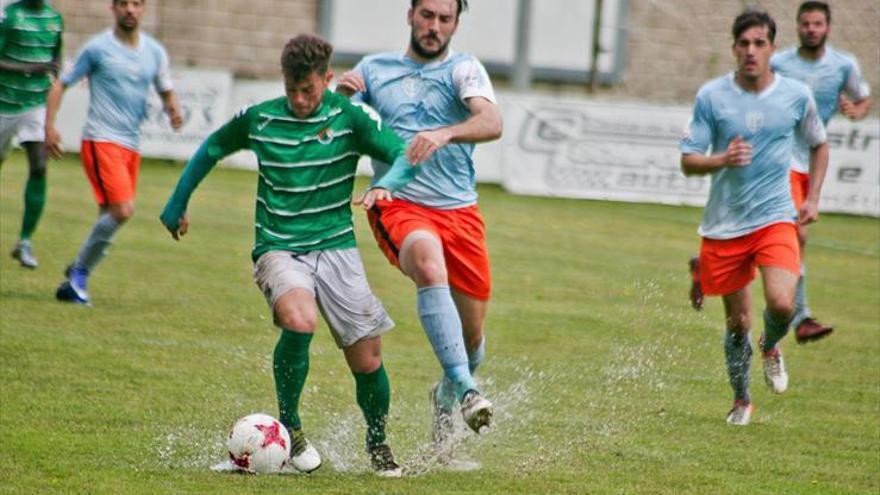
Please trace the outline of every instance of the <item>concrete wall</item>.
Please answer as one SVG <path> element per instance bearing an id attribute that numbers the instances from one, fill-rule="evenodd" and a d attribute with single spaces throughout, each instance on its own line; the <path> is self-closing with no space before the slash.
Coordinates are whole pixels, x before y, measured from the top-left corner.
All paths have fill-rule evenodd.
<path id="1" fill-rule="evenodd" d="M 645 99 L 663 103 L 690 103 L 703 81 L 733 69 L 729 28 L 734 17 L 747 4 L 760 4 L 774 16 L 779 24 L 778 45 L 783 47 L 796 43 L 794 15 L 801 0 L 766 0 L 758 2 L 727 0 L 629 0 L 627 60 L 623 81 L 615 87 L 600 89 L 599 96 L 615 99 Z M 229 68 L 242 77 L 275 78 L 278 73 L 278 58 L 282 44 L 294 33 L 317 30 L 319 0 L 148 0 L 144 27 L 166 44 L 174 64 Z M 833 41 L 836 47 L 853 53 L 859 60 L 873 91 L 875 116 L 880 106 L 880 39 L 877 28 L 880 24 L 880 2 L 873 0 L 831 0 L 833 15 Z M 65 39 L 68 56 L 73 56 L 88 36 L 111 25 L 110 0 L 56 0 L 55 4 L 65 16 L 67 27 Z M 561 93 L 583 92 L 582 87 L 541 84 L 538 89 Z"/>

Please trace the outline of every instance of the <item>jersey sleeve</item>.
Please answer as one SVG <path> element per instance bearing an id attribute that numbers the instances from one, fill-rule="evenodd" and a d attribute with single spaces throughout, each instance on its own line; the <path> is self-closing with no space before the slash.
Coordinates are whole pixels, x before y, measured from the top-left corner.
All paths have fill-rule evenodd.
<path id="1" fill-rule="evenodd" d="M 96 62 L 95 50 L 90 42 L 86 45 L 77 58 L 72 69 L 66 74 L 61 77 L 61 82 L 66 86 L 70 86 L 76 83 L 83 78 L 89 75 L 94 69 Z"/>
<path id="2" fill-rule="evenodd" d="M 158 68 L 154 83 L 157 92 L 161 93 L 173 90 L 173 85 L 171 77 L 170 64 L 169 58 L 167 52 L 163 47 L 159 46 L 157 50 L 158 62 Z"/>
<path id="3" fill-rule="evenodd" d="M 250 117 L 248 109 L 243 109 L 233 119 L 209 136 L 202 144 L 187 163 L 173 192 L 160 215 L 161 222 L 172 230 L 177 230 L 179 220 L 186 211 L 192 194 L 200 183 L 214 167 L 219 160 L 238 150 L 242 149 L 247 146 Z"/>
<path id="4" fill-rule="evenodd" d="M 803 141 L 808 144 L 811 149 L 826 142 L 826 130 L 819 116 L 815 100 L 811 94 L 807 94 L 803 114 L 798 126 L 797 131 Z"/>
<path id="5" fill-rule="evenodd" d="M 369 80 L 368 76 L 369 64 L 365 58 L 360 60 L 352 70 L 359 73 L 364 80 L 365 90 L 354 94 L 351 99 L 352 102 L 360 102 L 369 104 L 371 100 L 370 95 Z"/>
<path id="6" fill-rule="evenodd" d="M 692 117 L 685 127 L 680 143 L 680 149 L 683 154 L 705 154 L 711 146 L 714 136 L 714 128 L 711 107 L 707 96 L 701 92 L 697 97 Z"/>
<path id="7" fill-rule="evenodd" d="M 477 97 L 482 97 L 493 103 L 497 103 L 491 81 L 485 68 L 476 58 L 471 57 L 455 65 L 453 72 L 453 82 L 459 98 L 463 103 L 467 98 Z"/>
<path id="8" fill-rule="evenodd" d="M 844 90 L 850 98 L 856 101 L 864 100 L 870 96 L 870 88 L 864 78 L 859 65 L 855 59 L 851 59 L 852 64 L 850 68 L 849 74 L 844 86 Z"/>
<path id="9" fill-rule="evenodd" d="M 367 104 L 359 102 L 353 102 L 350 111 L 356 140 L 358 144 L 358 151 L 389 164 L 393 162 L 405 150 L 405 142 L 389 127 L 384 124 L 379 114 Z"/>

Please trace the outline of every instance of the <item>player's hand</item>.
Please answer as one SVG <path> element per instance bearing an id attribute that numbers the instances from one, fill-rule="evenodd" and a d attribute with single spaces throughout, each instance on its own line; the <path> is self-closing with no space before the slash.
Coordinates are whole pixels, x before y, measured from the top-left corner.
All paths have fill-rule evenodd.
<path id="1" fill-rule="evenodd" d="M 798 213 L 799 217 L 799 224 L 803 225 L 807 225 L 818 221 L 819 214 L 817 201 L 808 199 L 801 205 Z"/>
<path id="2" fill-rule="evenodd" d="M 354 205 L 361 205 L 366 210 L 370 209 L 379 201 L 391 201 L 392 197 L 391 192 L 383 188 L 372 188 L 367 191 L 359 198 L 353 201 Z"/>
<path id="3" fill-rule="evenodd" d="M 55 159 L 62 159 L 64 151 L 61 142 L 61 134 L 52 126 L 47 126 L 45 130 L 45 147 L 50 156 Z"/>
<path id="4" fill-rule="evenodd" d="M 178 131 L 183 125 L 183 118 L 179 108 L 172 106 L 167 109 L 167 113 L 169 117 L 169 120 L 173 130 Z"/>
<path id="5" fill-rule="evenodd" d="M 406 151 L 406 157 L 410 164 L 415 165 L 423 162 L 427 160 L 439 149 L 449 143 L 451 139 L 451 135 L 447 129 L 444 128 L 435 130 L 419 132 L 411 141 Z"/>
<path id="6" fill-rule="evenodd" d="M 175 241 L 180 241 L 183 236 L 188 232 L 188 216 L 184 213 L 180 218 L 177 225 L 176 229 L 172 227 L 165 224 L 166 229 L 168 229 L 172 236 Z"/>
<path id="7" fill-rule="evenodd" d="M 752 146 L 740 136 L 736 136 L 730 143 L 724 155 L 724 165 L 730 167 L 742 167 L 747 166 L 751 163 L 752 155 Z"/>
<path id="8" fill-rule="evenodd" d="M 857 119 L 859 116 L 853 103 L 846 95 L 841 94 L 838 101 L 841 114 L 848 118 L 852 120 Z"/>
<path id="9" fill-rule="evenodd" d="M 366 88 L 364 80 L 360 72 L 352 70 L 342 74 L 337 81 L 336 92 L 349 97 L 357 93 L 366 91 Z"/>

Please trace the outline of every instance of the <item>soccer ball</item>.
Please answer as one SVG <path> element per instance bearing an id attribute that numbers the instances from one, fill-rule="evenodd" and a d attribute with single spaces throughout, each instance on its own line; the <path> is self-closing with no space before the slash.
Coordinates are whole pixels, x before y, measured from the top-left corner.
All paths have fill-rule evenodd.
<path id="1" fill-rule="evenodd" d="M 233 425 L 228 437 L 227 446 L 230 458 L 235 465 L 248 472 L 262 474 L 279 472 L 286 464 L 290 454 L 291 443 L 288 431 L 280 422 L 273 417 L 266 414 L 258 413 L 246 416 L 240 419 Z"/>

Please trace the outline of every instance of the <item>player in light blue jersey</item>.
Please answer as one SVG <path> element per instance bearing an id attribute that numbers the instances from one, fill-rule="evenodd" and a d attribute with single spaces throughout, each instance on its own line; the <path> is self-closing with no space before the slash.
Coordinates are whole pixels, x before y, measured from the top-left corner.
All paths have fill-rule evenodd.
<path id="1" fill-rule="evenodd" d="M 787 389 L 788 377 L 778 344 L 787 331 L 794 308 L 794 294 L 800 267 L 795 222 L 806 224 L 818 219 L 818 201 L 828 159 L 825 131 L 809 89 L 801 83 L 775 74 L 770 70 L 769 61 L 774 49 L 776 26 L 772 18 L 764 12 L 747 11 L 737 17 L 733 25 L 733 53 L 737 61 L 737 71 L 708 82 L 698 92 L 693 116 L 681 141 L 681 166 L 686 175 L 711 174 L 711 189 L 699 232 L 703 239 L 700 253 L 701 281 L 705 294 L 723 296 L 726 319 L 725 352 L 729 379 L 734 391 L 734 405 L 727 417 L 728 424 L 748 425 L 753 408 L 749 392 L 749 371 L 752 351 L 749 334 L 752 314 L 749 286 L 758 267 L 763 280 L 765 301 L 764 330 L 760 340 L 766 382 L 773 392 L 782 393 Z M 796 134 L 811 146 L 810 169 L 810 191 L 800 210 L 796 210 L 791 197 L 788 176 L 790 160 Z"/>
<path id="2" fill-rule="evenodd" d="M 830 30 L 831 14 L 829 6 L 823 1 L 808 1 L 801 4 L 797 14 L 797 31 L 801 46 L 789 48 L 771 57 L 771 67 L 778 74 L 804 82 L 812 90 L 822 122 L 827 125 L 839 108 L 845 116 L 853 120 L 864 118 L 871 107 L 870 91 L 857 62 L 851 55 L 836 50 L 826 43 Z M 798 230 L 801 253 L 802 269 L 796 292 L 796 308 L 792 324 L 797 342 L 803 343 L 822 338 L 833 331 L 833 327 L 825 325 L 813 318 L 807 302 L 806 287 L 807 274 L 803 256 L 808 237 L 807 226 L 801 225 Z M 809 145 L 798 139 L 791 167 L 791 178 L 792 194 L 796 205 L 802 202 L 809 188 L 808 164 L 809 160 Z"/>
<path id="3" fill-rule="evenodd" d="M 58 300 L 82 304 L 91 303 L 87 288 L 88 277 L 103 258 L 117 231 L 133 214 L 136 184 L 140 163 L 139 147 L 140 127 L 146 115 L 147 97 L 151 84 L 158 91 L 173 128 L 177 131 L 183 123 L 178 101 L 172 87 L 167 53 L 157 41 L 139 30 L 140 20 L 144 13 L 145 0 L 112 0 L 111 9 L 116 21 L 114 28 L 94 37 L 85 45 L 71 72 L 55 82 L 49 92 L 46 117 L 46 145 L 50 154 L 56 158 L 62 157 L 61 138 L 54 126 L 55 118 L 60 107 L 65 89 L 88 76 L 90 95 L 88 118 L 84 129 L 81 151 L 82 164 L 99 206 L 99 217 L 80 249 L 76 258 L 66 271 L 66 279 L 55 292 Z"/>
<path id="4" fill-rule="evenodd" d="M 450 435 L 456 400 L 466 422 L 475 432 L 488 425 L 492 415 L 491 403 L 480 395 L 472 374 L 484 357 L 483 325 L 490 295 L 490 276 L 484 224 L 478 208 L 473 158 L 474 143 L 500 138 L 502 125 L 492 86 L 484 68 L 474 56 L 451 52 L 448 45 L 458 26 L 461 11 L 468 5 L 463 0 L 412 0 L 407 17 L 412 32 L 407 52 L 371 55 L 338 80 L 337 91 L 360 98 L 374 107 L 386 123 L 410 142 L 406 153 L 412 163 L 423 162 L 413 180 L 394 194 L 393 201 L 379 201 L 367 212 L 376 238 L 387 259 L 415 282 L 417 289 L 417 306 L 421 322 L 445 374 L 430 393 L 434 407 L 434 439 L 440 447 Z M 383 177 L 389 166 L 374 161 L 375 176 Z"/>

